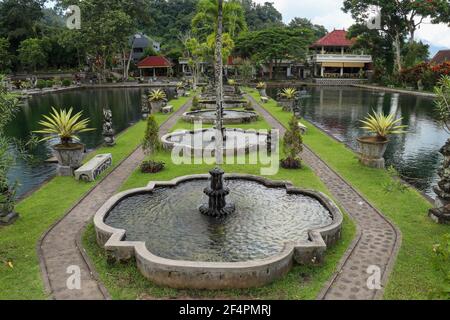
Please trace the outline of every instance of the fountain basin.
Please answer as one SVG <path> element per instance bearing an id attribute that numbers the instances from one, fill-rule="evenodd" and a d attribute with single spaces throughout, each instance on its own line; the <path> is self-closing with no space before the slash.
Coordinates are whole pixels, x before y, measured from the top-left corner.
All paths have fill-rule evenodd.
<path id="1" fill-rule="evenodd" d="M 285 275 L 294 263 L 309 264 L 321 262 L 326 248 L 339 240 L 343 215 L 330 199 L 318 192 L 294 188 L 289 182 L 271 181 L 254 175 L 225 175 L 225 180 L 232 191 L 229 196 L 236 205 L 236 212 L 222 221 L 198 213 L 198 207 L 203 201 L 201 188 L 207 186 L 209 175 L 197 175 L 181 177 L 167 182 L 151 182 L 147 187 L 126 191 L 111 198 L 96 213 L 94 220 L 98 244 L 106 250 L 110 256 L 119 261 L 135 259 L 141 273 L 156 284 L 177 288 L 211 289 L 244 288 L 263 286 Z"/>
<path id="2" fill-rule="evenodd" d="M 164 135 L 161 139 L 164 149 L 169 150 L 176 148 L 183 151 L 185 154 L 196 155 L 202 155 L 206 150 L 213 156 L 215 153 L 215 130 L 211 128 L 204 129 L 189 131 L 178 131 Z M 251 150 L 256 150 L 259 148 L 267 148 L 267 140 L 268 134 L 259 132 L 254 130 L 245 130 L 237 128 L 234 129 L 228 128 L 225 130 L 226 140 L 223 146 L 223 152 L 242 153 L 247 153 Z"/>
<path id="3" fill-rule="evenodd" d="M 228 110 L 224 110 L 223 115 L 223 124 L 237 124 L 255 122 L 258 118 L 258 114 L 254 112 L 248 111 Z M 207 110 L 202 110 L 184 113 L 183 115 L 183 119 L 188 122 L 192 123 L 196 121 L 200 121 L 204 124 L 214 124 L 216 119 L 216 110 L 212 109 Z"/>

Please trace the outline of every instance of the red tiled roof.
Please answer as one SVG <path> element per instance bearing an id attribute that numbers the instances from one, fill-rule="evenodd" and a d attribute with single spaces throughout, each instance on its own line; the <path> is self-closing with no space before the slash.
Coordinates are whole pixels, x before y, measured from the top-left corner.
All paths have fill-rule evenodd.
<path id="1" fill-rule="evenodd" d="M 440 50 L 433 58 L 431 61 L 432 64 L 441 64 L 447 61 L 449 61 L 450 63 L 450 50 Z"/>
<path id="2" fill-rule="evenodd" d="M 343 47 L 341 46 L 348 47 L 354 45 L 354 40 L 347 39 L 347 31 L 343 30 L 334 30 L 315 42 L 311 47 L 325 47 L 336 46 Z"/>
<path id="3" fill-rule="evenodd" d="M 171 67 L 172 65 L 168 59 L 162 56 L 148 56 L 142 60 L 137 64 L 138 68 L 158 68 Z"/>

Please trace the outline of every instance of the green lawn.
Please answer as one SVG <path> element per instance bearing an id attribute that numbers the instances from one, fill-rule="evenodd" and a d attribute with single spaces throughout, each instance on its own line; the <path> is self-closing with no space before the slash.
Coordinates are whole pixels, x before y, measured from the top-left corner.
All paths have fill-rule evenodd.
<path id="1" fill-rule="evenodd" d="M 301 121 L 308 127 L 308 132 L 303 139 L 306 144 L 359 191 L 376 207 L 388 217 L 401 230 L 403 239 L 401 249 L 393 272 L 389 280 L 385 293 L 385 299 L 429 299 L 431 292 L 442 285 L 442 276 L 432 265 L 432 248 L 435 243 L 439 242 L 444 234 L 450 232 L 449 226 L 437 225 L 426 216 L 431 205 L 421 194 L 414 189 L 410 189 L 405 192 L 396 190 L 387 194 L 382 186 L 390 183 L 392 179 L 385 170 L 372 169 L 360 165 L 354 152 L 321 131 L 305 120 Z M 281 122 L 286 125 L 291 116 L 289 112 L 284 112 L 277 106 L 275 101 L 271 100 L 262 106 Z M 259 94 L 254 90 L 248 90 L 255 99 L 259 100 Z"/>
<path id="2" fill-rule="evenodd" d="M 98 247 L 95 241 L 95 233 L 93 225 L 89 226 L 83 240 L 84 245 L 96 268 L 103 282 L 114 299 L 138 299 L 143 298 L 202 297 L 239 298 L 268 299 L 314 299 L 324 284 L 331 276 L 335 270 L 338 262 L 355 235 L 355 226 L 345 214 L 342 242 L 328 250 L 323 267 L 296 267 L 284 278 L 268 286 L 256 289 L 240 290 L 209 291 L 197 290 L 177 290 L 159 287 L 144 278 L 139 272 L 134 262 L 124 264 L 108 265 L 104 251 Z M 208 165 L 173 165 L 169 152 L 161 152 L 151 158 L 166 162 L 166 168 L 160 173 L 151 175 L 142 173 L 137 169 L 120 189 L 124 190 L 144 186 L 148 184 L 150 180 L 170 180 L 176 177 L 193 174 L 204 174 L 213 167 Z M 319 190 L 329 195 L 329 193 L 324 185 L 314 174 L 311 169 L 305 167 L 300 170 L 287 170 L 281 169 L 277 175 L 268 178 L 278 180 L 290 180 L 296 185 L 306 188 Z M 260 165 L 222 165 L 225 171 L 229 173 L 246 173 L 260 175 Z M 261 118 L 258 122 L 237 126 L 256 129 L 269 129 L 268 124 Z M 179 120 L 173 129 L 192 129 L 192 124 Z"/>
<path id="3" fill-rule="evenodd" d="M 20 214 L 20 219 L 12 226 L 0 228 L 0 299 L 42 299 L 46 298 L 37 257 L 36 246 L 40 237 L 47 229 L 67 212 L 76 202 L 99 182 L 91 183 L 79 182 L 70 177 L 55 177 L 17 205 L 17 210 Z M 117 145 L 112 148 L 103 147 L 95 151 L 90 157 L 100 153 L 113 153 L 113 165 L 116 166 L 140 145 L 145 129 L 145 121 L 140 121 L 121 134 L 117 139 Z M 184 97 L 170 102 L 176 111 L 190 99 Z M 155 119 L 160 123 L 164 122 L 170 115 L 158 114 Z M 8 262 L 12 263 L 13 269 L 9 266 Z"/>

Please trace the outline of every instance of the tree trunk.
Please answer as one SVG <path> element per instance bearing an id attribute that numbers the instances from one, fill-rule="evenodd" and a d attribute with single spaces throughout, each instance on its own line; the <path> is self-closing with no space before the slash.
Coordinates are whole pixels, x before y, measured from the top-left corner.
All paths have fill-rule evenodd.
<path id="1" fill-rule="evenodd" d="M 401 50 L 400 34 L 397 32 L 395 36 L 393 46 L 394 46 L 395 54 L 395 63 L 397 73 L 402 71 Z"/>
<path id="2" fill-rule="evenodd" d="M 272 80 L 273 80 L 273 61 L 271 60 L 269 64 L 269 79 Z"/>
<path id="3" fill-rule="evenodd" d="M 215 148 L 215 152 L 216 164 L 219 165 L 223 164 L 223 124 L 222 120 L 223 112 L 223 75 L 222 71 L 223 67 L 222 50 L 223 17 L 223 0 L 218 0 L 218 21 L 217 26 L 215 56 L 216 56 L 215 67 L 216 93 L 216 112 L 217 116 L 216 121 L 216 131 Z"/>

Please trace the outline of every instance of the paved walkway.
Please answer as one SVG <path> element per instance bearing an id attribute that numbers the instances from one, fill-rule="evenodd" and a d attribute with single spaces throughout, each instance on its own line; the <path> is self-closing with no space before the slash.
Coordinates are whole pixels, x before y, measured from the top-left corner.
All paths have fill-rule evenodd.
<path id="1" fill-rule="evenodd" d="M 87 195 L 44 235 L 38 247 L 42 273 L 47 289 L 55 300 L 76 300 L 80 299 L 87 300 L 109 299 L 108 293 L 105 288 L 95 280 L 95 275 L 91 273 L 89 263 L 84 254 L 78 248 L 77 243 L 80 233 L 104 202 L 116 193 L 120 187 L 144 159 L 143 149 L 139 148 L 120 164 Z M 70 276 L 66 269 L 71 266 L 79 266 L 81 273 L 81 290 L 69 290 L 66 283 Z M 189 101 L 168 119 L 160 128 L 160 135 L 166 134 L 175 124 L 179 117 L 191 106 Z"/>
<path id="2" fill-rule="evenodd" d="M 354 220 L 358 227 L 358 235 L 342 259 L 337 272 L 321 292 L 318 299 L 333 300 L 358 300 L 381 299 L 386 284 L 396 258 L 401 241 L 401 233 L 388 220 L 342 178 L 322 161 L 318 156 L 305 146 L 302 156 L 304 161 L 325 184 L 333 196 Z M 253 99 L 249 96 L 253 101 L 256 109 L 273 128 L 279 129 L 282 135 L 286 131 L 282 124 L 264 109 Z M 369 266 L 378 267 L 381 272 L 381 289 L 377 290 L 369 289 L 367 285 L 369 278 L 374 271 L 370 275 L 368 271 Z"/>

